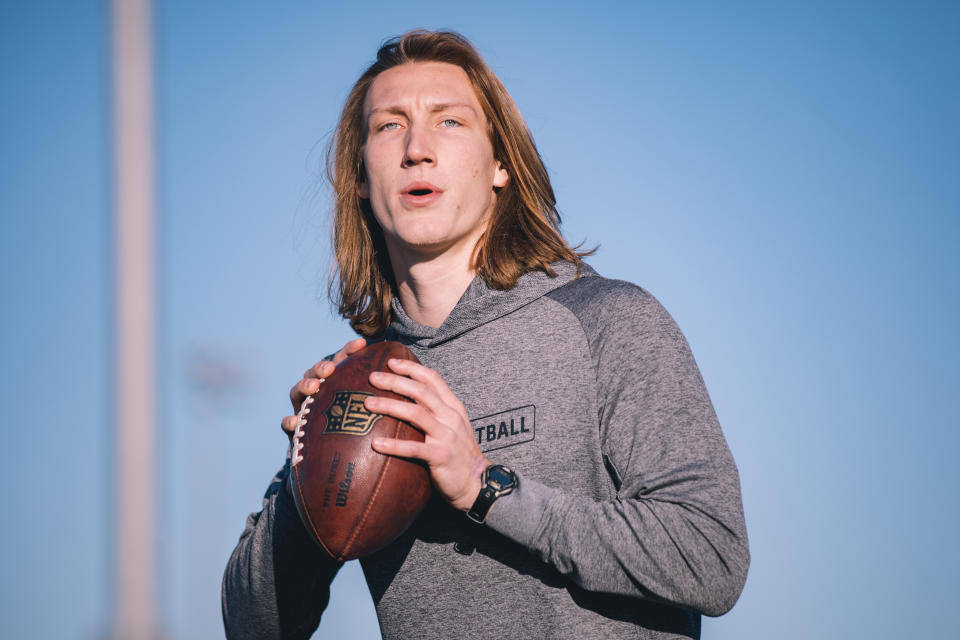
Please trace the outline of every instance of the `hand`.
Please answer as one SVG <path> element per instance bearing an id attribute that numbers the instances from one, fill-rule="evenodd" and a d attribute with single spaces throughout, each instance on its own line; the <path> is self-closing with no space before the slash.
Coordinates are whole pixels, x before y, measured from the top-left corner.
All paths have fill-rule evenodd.
<path id="1" fill-rule="evenodd" d="M 338 364 L 367 345 L 364 339 L 359 338 L 347 342 L 333 357 L 332 361 L 328 360 L 320 361 L 304 373 L 302 379 L 290 389 L 290 398 L 295 414 L 286 416 L 281 420 L 281 427 L 288 437 L 292 439 L 297 423 L 297 415 L 305 398 L 317 392 L 324 379 L 332 374 Z"/>
<path id="2" fill-rule="evenodd" d="M 400 400 L 372 396 L 365 399 L 365 407 L 372 412 L 389 415 L 409 423 L 425 434 L 425 442 L 384 438 L 375 438 L 372 444 L 374 450 L 384 454 L 422 460 L 428 465 L 434 486 L 451 506 L 465 512 L 471 507 L 482 487 L 480 479 L 483 471 L 490 463 L 480 450 L 464 406 L 438 373 L 418 363 L 399 359 L 389 359 L 387 365 L 392 372 L 373 372 L 369 379 L 373 386 L 396 393 L 412 401 Z"/>

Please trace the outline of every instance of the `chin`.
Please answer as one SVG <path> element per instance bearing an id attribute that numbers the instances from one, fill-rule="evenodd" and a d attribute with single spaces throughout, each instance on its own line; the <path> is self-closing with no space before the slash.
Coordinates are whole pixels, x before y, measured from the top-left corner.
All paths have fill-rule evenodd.
<path id="1" fill-rule="evenodd" d="M 486 227 L 486 222 L 476 225 L 455 224 L 450 218 L 451 214 L 436 216 L 422 216 L 418 219 L 405 219 L 392 230 L 390 239 L 396 248 L 402 251 L 409 251 L 424 257 L 430 257 L 469 244 L 471 250 Z"/>
<path id="2" fill-rule="evenodd" d="M 400 243 L 405 246 L 425 249 L 445 246 L 453 241 L 450 229 L 444 228 L 440 225 L 426 224 L 417 224 L 407 228 L 398 230 L 396 236 Z"/>
<path id="3" fill-rule="evenodd" d="M 467 239 L 462 237 L 453 238 L 446 235 L 414 235 L 409 235 L 397 237 L 398 245 L 402 251 L 424 258 L 432 258 L 448 252 L 458 245 L 463 243 Z"/>
<path id="4" fill-rule="evenodd" d="M 408 250 L 424 255 L 431 254 L 437 254 L 445 252 L 452 246 L 452 242 L 444 239 L 430 238 L 423 238 L 419 239 L 406 241 L 404 243 Z"/>

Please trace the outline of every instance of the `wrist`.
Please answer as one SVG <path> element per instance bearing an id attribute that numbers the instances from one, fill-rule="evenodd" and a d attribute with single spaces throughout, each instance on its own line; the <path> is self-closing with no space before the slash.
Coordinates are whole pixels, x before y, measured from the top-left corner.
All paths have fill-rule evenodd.
<path id="1" fill-rule="evenodd" d="M 480 524 L 484 523 L 488 514 L 498 500 L 510 494 L 519 487 L 519 478 L 513 470 L 503 465 L 496 464 L 486 467 L 482 477 L 482 485 L 474 502 L 466 514 L 469 519 Z"/>
<path id="2" fill-rule="evenodd" d="M 472 462 L 468 476 L 469 480 L 465 490 L 459 499 L 452 503 L 453 507 L 461 511 L 466 512 L 470 509 L 483 487 L 482 477 L 484 472 L 492 463 L 485 456 L 481 455 Z"/>

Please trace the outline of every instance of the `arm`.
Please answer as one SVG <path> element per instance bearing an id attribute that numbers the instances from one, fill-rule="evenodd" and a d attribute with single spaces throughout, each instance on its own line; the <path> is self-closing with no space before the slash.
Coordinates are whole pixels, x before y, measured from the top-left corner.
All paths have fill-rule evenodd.
<path id="1" fill-rule="evenodd" d="M 228 562 L 222 585 L 222 610 L 227 639 L 309 638 L 318 626 L 321 615 L 329 600 L 329 586 L 340 565 L 321 550 L 309 537 L 301 522 L 292 499 L 284 488 L 289 467 L 289 462 L 271 482 L 264 498 L 262 511 L 248 516 L 246 527 Z"/>
<path id="2" fill-rule="evenodd" d="M 597 372 L 600 439 L 618 485 L 615 499 L 601 502 L 586 501 L 522 476 L 520 490 L 497 502 L 488 519 L 489 526 L 522 543 L 585 589 L 638 596 L 687 607 L 709 615 L 720 615 L 732 607 L 743 588 L 749 559 L 738 474 L 692 354 L 674 321 L 650 294 L 625 283 L 584 307 L 593 310 L 593 316 L 580 315 Z"/>
<path id="3" fill-rule="evenodd" d="M 288 488 L 290 461 L 289 454 L 284 468 L 275 476 L 264 497 L 262 511 L 248 516 L 246 527 L 227 565 L 222 586 L 222 610 L 227 639 L 295 638 L 309 638 L 316 629 L 329 600 L 329 586 L 341 565 L 327 555 L 310 537 L 300 518 Z M 291 404 L 296 412 L 306 396 L 316 393 L 323 379 L 332 373 L 336 365 L 364 346 L 365 340 L 357 339 L 349 342 L 333 356 L 314 365 L 290 391 Z M 280 424 L 290 439 L 298 419 L 294 414 L 283 418 Z"/>

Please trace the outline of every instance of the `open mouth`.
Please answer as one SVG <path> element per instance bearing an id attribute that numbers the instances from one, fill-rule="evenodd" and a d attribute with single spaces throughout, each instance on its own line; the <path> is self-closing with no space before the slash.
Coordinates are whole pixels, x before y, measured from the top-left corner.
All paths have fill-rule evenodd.
<path id="1" fill-rule="evenodd" d="M 441 192 L 436 185 L 425 180 L 419 180 L 408 183 L 402 192 L 409 198 L 413 198 L 417 202 L 422 202 L 430 200 L 435 197 L 440 195 Z"/>
<path id="2" fill-rule="evenodd" d="M 415 206 L 426 206 L 431 204 L 442 195 L 442 190 L 431 183 L 426 181 L 416 181 L 406 185 L 403 191 L 403 196 L 408 204 Z"/>

